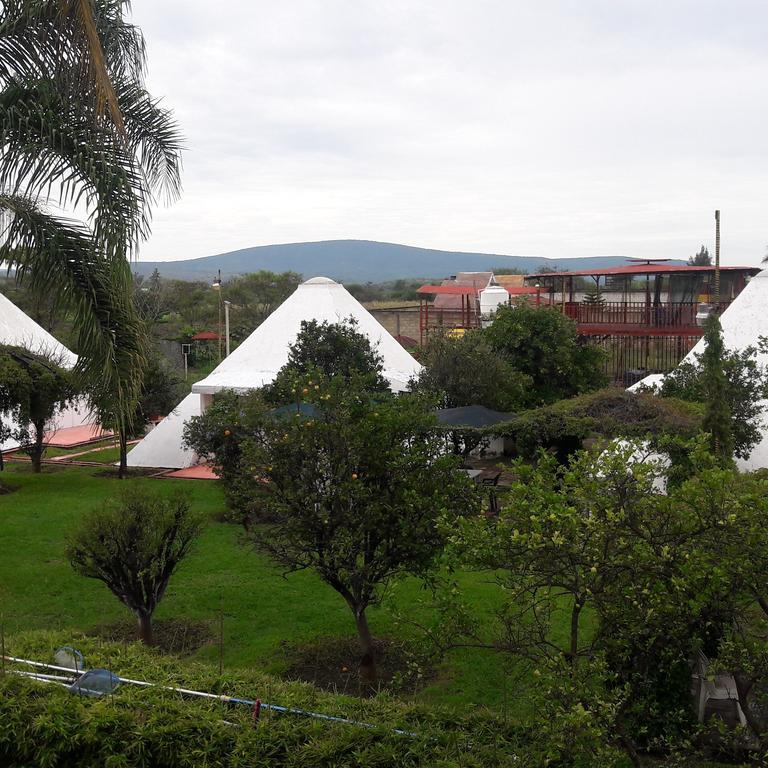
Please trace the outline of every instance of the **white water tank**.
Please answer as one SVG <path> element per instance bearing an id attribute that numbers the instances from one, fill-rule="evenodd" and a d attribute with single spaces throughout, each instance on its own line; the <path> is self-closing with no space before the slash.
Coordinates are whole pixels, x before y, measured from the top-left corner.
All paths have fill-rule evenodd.
<path id="1" fill-rule="evenodd" d="M 500 286 L 488 286 L 479 293 L 481 322 L 484 328 L 491 323 L 494 315 L 499 306 L 507 304 L 509 300 L 509 294 L 505 288 Z"/>
<path id="2" fill-rule="evenodd" d="M 695 321 L 697 326 L 704 326 L 707 319 L 713 312 L 713 308 L 710 304 L 703 302 L 699 304 L 697 313 L 695 317 Z"/>

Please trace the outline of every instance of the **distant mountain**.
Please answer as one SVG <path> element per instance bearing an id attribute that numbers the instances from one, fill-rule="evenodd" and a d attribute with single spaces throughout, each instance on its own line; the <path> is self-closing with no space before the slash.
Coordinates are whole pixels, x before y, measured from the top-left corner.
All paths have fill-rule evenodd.
<path id="1" fill-rule="evenodd" d="M 402 278 L 441 278 L 462 271 L 480 271 L 503 267 L 535 272 L 543 267 L 576 270 L 611 267 L 627 264 L 624 256 L 556 258 L 436 250 L 389 243 L 359 240 L 332 240 L 315 242 L 259 246 L 195 259 L 161 262 L 139 262 L 132 266 L 135 272 L 149 276 L 156 267 L 162 277 L 189 280 L 212 280 L 220 268 L 224 279 L 248 272 L 267 270 L 278 272 L 293 270 L 306 278 L 321 275 L 348 283 L 382 282 Z"/>

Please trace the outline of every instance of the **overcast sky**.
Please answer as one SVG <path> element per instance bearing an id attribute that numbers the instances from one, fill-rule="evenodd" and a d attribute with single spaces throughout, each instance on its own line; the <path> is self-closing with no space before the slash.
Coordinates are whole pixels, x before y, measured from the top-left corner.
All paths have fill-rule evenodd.
<path id="1" fill-rule="evenodd" d="M 767 192 L 768 118 L 768 2 L 741 0 L 376 0 L 133 0 L 133 18 L 147 37 L 150 90 L 175 111 L 186 138 L 183 198 L 171 208 L 156 210 L 153 234 L 142 250 L 142 259 L 192 258 L 260 244 L 343 238 L 381 240 L 429 247 L 551 257 L 606 255 L 683 258 L 714 239 L 714 208 L 721 208 L 723 263 L 758 264 L 768 244 Z"/>

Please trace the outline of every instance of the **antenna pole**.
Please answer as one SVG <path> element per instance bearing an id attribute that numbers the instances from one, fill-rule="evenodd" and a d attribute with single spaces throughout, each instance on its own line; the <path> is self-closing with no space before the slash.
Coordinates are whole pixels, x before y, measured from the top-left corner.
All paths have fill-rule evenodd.
<path id="1" fill-rule="evenodd" d="M 714 282 L 715 304 L 715 310 L 718 314 L 720 310 L 720 210 L 715 210 L 715 217 L 716 230 L 715 235 L 715 269 Z"/>

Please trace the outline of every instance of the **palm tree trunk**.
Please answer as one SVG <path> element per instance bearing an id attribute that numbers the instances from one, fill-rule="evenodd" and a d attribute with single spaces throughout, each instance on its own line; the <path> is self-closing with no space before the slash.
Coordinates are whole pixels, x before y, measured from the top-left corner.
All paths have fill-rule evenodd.
<path id="1" fill-rule="evenodd" d="M 119 442 L 119 470 L 118 475 L 119 479 L 124 479 L 127 472 L 127 436 L 124 430 L 121 429 L 118 436 Z"/>

